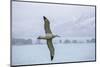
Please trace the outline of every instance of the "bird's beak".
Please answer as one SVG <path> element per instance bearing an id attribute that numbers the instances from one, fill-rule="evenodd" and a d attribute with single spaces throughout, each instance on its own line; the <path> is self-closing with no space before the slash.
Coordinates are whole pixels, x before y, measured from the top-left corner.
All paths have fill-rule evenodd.
<path id="1" fill-rule="evenodd" d="M 60 37 L 58 34 L 57 37 Z"/>

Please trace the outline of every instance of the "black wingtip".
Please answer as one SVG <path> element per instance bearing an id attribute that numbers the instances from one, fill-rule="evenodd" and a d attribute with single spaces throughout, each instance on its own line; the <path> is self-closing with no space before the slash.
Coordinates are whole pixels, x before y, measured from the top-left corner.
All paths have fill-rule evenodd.
<path id="1" fill-rule="evenodd" d="M 17 66 L 10 66 L 13 67 L 19 67 Z"/>
<path id="2" fill-rule="evenodd" d="M 43 15 L 44 21 L 46 19 L 45 15 L 44 17 Z"/>
<path id="3" fill-rule="evenodd" d="M 51 56 L 51 62 L 53 60 L 53 56 Z"/>

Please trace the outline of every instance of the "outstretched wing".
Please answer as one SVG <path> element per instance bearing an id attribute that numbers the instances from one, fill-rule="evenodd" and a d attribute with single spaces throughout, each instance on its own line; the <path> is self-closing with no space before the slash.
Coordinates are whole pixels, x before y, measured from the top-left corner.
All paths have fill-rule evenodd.
<path id="1" fill-rule="evenodd" d="M 45 24 L 44 22 L 44 25 L 45 33 L 52 33 L 50 27 L 50 23 L 48 19 L 44 16 L 43 16 Z"/>
<path id="2" fill-rule="evenodd" d="M 48 39 L 47 41 L 47 45 L 49 49 L 51 58 L 52 61 L 54 56 L 55 51 L 52 41 L 52 39 Z"/>

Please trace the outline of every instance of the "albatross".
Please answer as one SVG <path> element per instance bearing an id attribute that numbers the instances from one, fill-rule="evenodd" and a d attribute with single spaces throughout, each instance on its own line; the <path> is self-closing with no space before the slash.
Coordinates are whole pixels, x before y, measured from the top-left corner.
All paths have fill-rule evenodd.
<path id="1" fill-rule="evenodd" d="M 38 39 L 43 39 L 47 41 L 47 45 L 50 52 L 51 62 L 53 60 L 55 52 L 55 49 L 52 42 L 52 39 L 56 37 L 60 37 L 57 35 L 52 34 L 50 27 L 50 23 L 48 19 L 44 16 L 43 15 L 44 23 L 45 36 L 39 36 Z"/>

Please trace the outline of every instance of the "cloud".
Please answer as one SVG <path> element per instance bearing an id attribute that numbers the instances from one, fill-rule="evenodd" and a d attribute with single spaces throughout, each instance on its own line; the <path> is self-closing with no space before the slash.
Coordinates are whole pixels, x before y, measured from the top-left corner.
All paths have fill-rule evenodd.
<path id="1" fill-rule="evenodd" d="M 94 28 L 95 24 L 95 8 L 93 7 L 86 6 L 82 6 L 66 5 L 67 6 L 63 5 L 51 4 L 33 3 L 19 2 L 13 2 L 12 5 L 12 24 L 13 37 L 32 37 L 34 38 L 40 35 L 45 34 L 44 31 L 44 25 L 43 16 L 46 16 L 50 21 L 50 25 L 53 33 L 65 36 L 95 36 L 95 26 Z"/>

